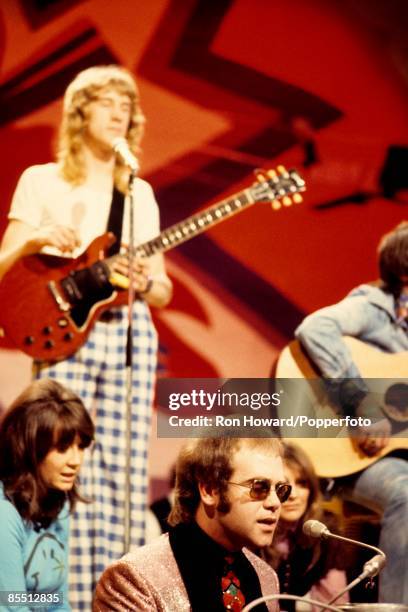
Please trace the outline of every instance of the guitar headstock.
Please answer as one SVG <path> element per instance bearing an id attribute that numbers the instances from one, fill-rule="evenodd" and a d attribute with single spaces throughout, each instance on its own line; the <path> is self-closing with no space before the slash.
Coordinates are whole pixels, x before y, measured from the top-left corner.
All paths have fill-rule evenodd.
<path id="1" fill-rule="evenodd" d="M 288 170 L 281 165 L 274 170 L 257 170 L 256 174 L 258 182 L 254 183 L 249 189 L 254 202 L 270 202 L 273 210 L 277 210 L 284 206 L 290 206 L 294 203 L 298 203 L 302 201 L 301 192 L 305 191 L 305 182 L 294 169 Z"/>

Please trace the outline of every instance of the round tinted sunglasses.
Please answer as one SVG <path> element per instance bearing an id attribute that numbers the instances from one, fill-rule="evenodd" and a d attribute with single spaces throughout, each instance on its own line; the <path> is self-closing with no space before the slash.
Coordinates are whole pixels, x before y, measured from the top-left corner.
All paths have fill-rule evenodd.
<path id="1" fill-rule="evenodd" d="M 228 484 L 230 484 L 245 487 L 250 489 L 249 494 L 251 499 L 259 501 L 265 500 L 269 496 L 272 486 L 272 481 L 268 479 L 251 479 L 244 483 L 237 483 L 229 481 Z M 281 482 L 279 482 L 274 485 L 275 492 L 280 502 L 283 503 L 289 498 L 292 488 L 290 484 Z"/>

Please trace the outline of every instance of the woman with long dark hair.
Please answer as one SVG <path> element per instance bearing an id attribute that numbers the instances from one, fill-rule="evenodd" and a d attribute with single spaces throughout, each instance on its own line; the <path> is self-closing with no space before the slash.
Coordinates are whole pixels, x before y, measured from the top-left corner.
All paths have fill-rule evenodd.
<path id="1" fill-rule="evenodd" d="M 278 573 L 281 592 L 300 596 L 308 594 L 312 598 L 326 602 L 346 585 L 346 577 L 341 560 L 345 555 L 337 555 L 337 543 L 332 540 L 321 541 L 304 535 L 302 529 L 304 522 L 310 519 L 322 521 L 332 530 L 338 533 L 338 527 L 334 515 L 323 510 L 319 482 L 309 457 L 297 446 L 285 442 L 283 455 L 285 478 L 293 488 L 287 501 L 282 504 L 280 517 L 272 546 L 263 551 L 264 559 L 268 561 Z M 286 611 L 295 609 L 294 602 L 285 601 L 282 606 Z M 347 597 L 342 597 L 339 602 L 347 601 Z"/>
<path id="2" fill-rule="evenodd" d="M 2 609 L 17 611 L 41 607 L 48 610 L 70 610 L 67 587 L 69 515 L 81 497 L 78 490 L 78 473 L 82 462 L 84 451 L 93 441 L 94 427 L 91 419 L 81 400 L 74 394 L 55 381 L 46 378 L 34 382 L 17 398 L 3 417 L 0 424 L 0 551 L 0 591 L 2 595 Z"/>

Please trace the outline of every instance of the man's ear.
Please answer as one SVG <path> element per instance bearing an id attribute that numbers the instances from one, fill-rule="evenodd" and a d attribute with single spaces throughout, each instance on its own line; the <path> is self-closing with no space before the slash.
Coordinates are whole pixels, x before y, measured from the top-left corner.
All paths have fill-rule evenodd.
<path id="1" fill-rule="evenodd" d="M 208 484 L 199 482 L 198 485 L 201 500 L 205 506 L 210 506 L 217 507 L 219 500 L 219 493 L 217 489 L 215 489 Z"/>

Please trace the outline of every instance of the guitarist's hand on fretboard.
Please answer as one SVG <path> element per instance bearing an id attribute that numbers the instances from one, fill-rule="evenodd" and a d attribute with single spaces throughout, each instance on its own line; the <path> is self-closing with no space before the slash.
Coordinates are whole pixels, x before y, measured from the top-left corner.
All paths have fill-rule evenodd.
<path id="1" fill-rule="evenodd" d="M 143 257 L 136 255 L 133 262 L 133 286 L 136 293 L 143 293 L 148 290 L 149 280 L 152 275 L 150 260 L 145 257 Z M 129 272 L 127 255 L 121 255 L 115 256 L 109 266 L 110 269 L 113 274 L 110 280 L 115 285 L 115 274 L 118 274 L 129 279 Z"/>

